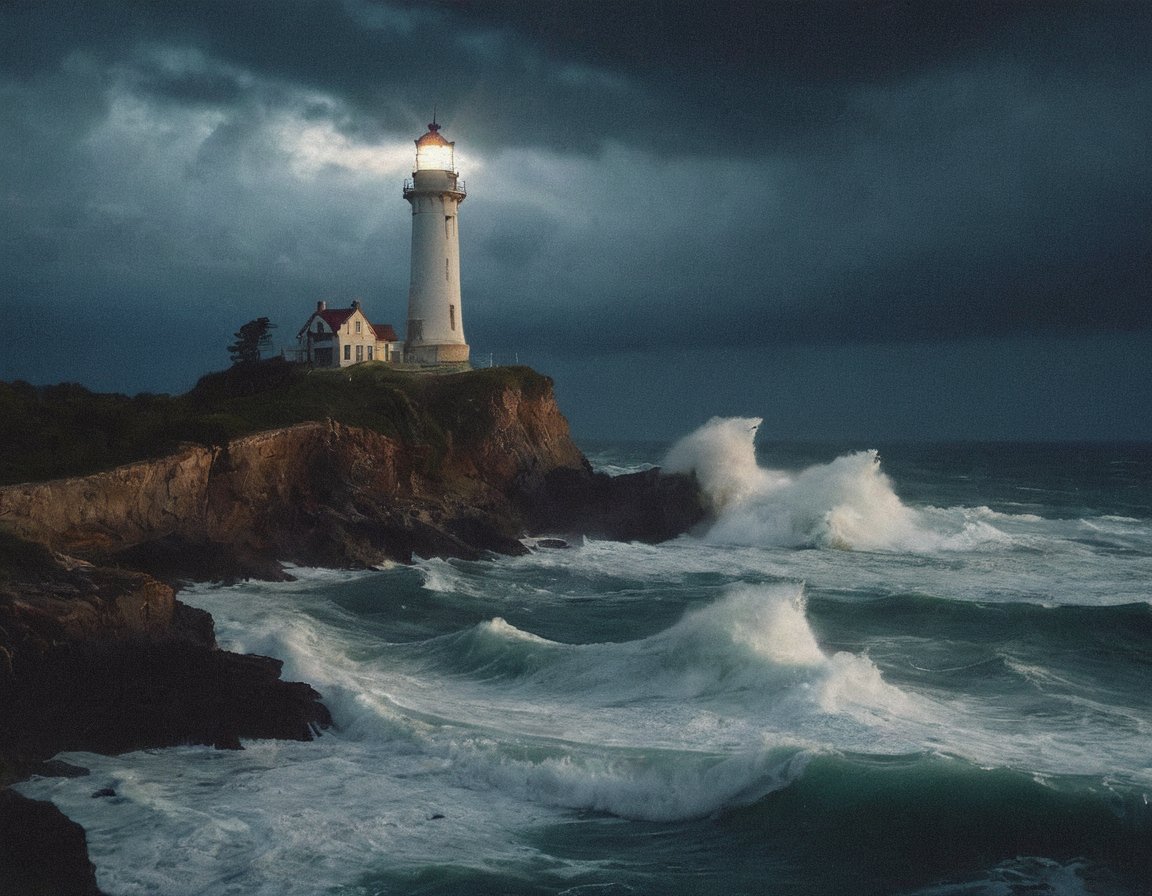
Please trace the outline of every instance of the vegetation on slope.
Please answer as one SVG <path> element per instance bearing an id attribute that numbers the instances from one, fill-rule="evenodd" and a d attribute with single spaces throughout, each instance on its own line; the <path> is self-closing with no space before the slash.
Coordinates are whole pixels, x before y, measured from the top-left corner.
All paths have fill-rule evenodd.
<path id="1" fill-rule="evenodd" d="M 515 388 L 531 399 L 549 393 L 550 380 L 526 367 L 491 368 L 444 375 L 417 374 L 374 362 L 336 370 L 318 370 L 273 359 L 204 376 L 190 392 L 179 396 L 144 394 L 134 396 L 94 393 L 77 384 L 36 387 L 24 382 L 0 383 L 0 485 L 86 474 L 172 452 L 185 442 L 213 446 L 250 433 L 308 421 L 329 419 L 373 430 L 406 442 L 428 445 L 434 457 L 442 451 L 450 434 L 458 440 L 467 438 L 478 407 L 505 388 Z"/>

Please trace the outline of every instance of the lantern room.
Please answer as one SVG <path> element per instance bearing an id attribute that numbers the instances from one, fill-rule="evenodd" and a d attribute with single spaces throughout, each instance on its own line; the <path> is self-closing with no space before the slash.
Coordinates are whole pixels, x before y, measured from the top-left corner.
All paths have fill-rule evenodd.
<path id="1" fill-rule="evenodd" d="M 434 121 L 428 125 L 428 132 L 415 141 L 416 145 L 416 159 L 414 171 L 433 170 L 454 172 L 454 143 L 446 140 L 439 132 L 440 128 L 439 124 Z"/>

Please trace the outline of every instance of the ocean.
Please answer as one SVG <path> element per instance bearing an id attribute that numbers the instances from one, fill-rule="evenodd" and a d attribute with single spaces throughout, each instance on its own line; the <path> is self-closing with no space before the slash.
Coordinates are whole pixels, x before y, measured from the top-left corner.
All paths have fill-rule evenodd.
<path id="1" fill-rule="evenodd" d="M 109 757 L 77 753 L 64 758 L 92 769 L 85 779 L 33 779 L 18 789 L 55 802 L 86 829 L 100 884 L 109 894 L 268 894 L 565 894 L 571 896 L 634 894 L 918 894 L 1148 894 L 1152 882 L 1152 445 L 796 445 L 757 438 L 758 420 L 716 419 L 676 444 L 590 443 L 581 446 L 597 468 L 619 473 L 656 464 L 695 470 L 715 510 L 716 523 L 660 546 L 589 540 L 476 562 L 431 560 L 364 573 L 294 569 L 295 582 L 192 587 L 181 598 L 213 613 L 222 647 L 283 658 L 286 678 L 312 682 L 334 714 L 336 727 L 312 743 L 250 741 L 237 753 L 190 746 Z"/>

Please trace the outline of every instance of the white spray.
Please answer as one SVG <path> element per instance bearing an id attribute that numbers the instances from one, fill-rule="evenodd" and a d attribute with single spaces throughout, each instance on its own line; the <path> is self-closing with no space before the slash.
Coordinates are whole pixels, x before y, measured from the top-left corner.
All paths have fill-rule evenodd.
<path id="1" fill-rule="evenodd" d="M 877 451 L 855 452 L 795 474 L 763 469 L 756 462 L 754 438 L 762 420 L 758 418 L 715 418 L 674 445 L 666 456 L 662 468 L 668 472 L 694 473 L 716 519 L 705 539 L 717 543 L 792 547 L 815 546 L 862 550 L 921 550 L 941 547 L 940 539 L 926 529 L 919 512 L 903 504 L 882 472 Z"/>

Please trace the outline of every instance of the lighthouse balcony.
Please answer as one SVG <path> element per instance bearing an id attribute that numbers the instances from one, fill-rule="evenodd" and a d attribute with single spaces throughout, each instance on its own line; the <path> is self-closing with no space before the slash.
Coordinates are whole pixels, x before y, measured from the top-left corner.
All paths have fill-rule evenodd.
<path id="1" fill-rule="evenodd" d="M 465 182 L 456 178 L 454 174 L 444 172 L 445 177 L 432 179 L 427 176 L 434 172 L 421 172 L 420 182 L 418 186 L 412 178 L 405 179 L 403 186 L 403 196 L 407 201 L 412 196 L 418 194 L 445 194 L 450 195 L 459 200 L 463 200 L 466 196 Z"/>

